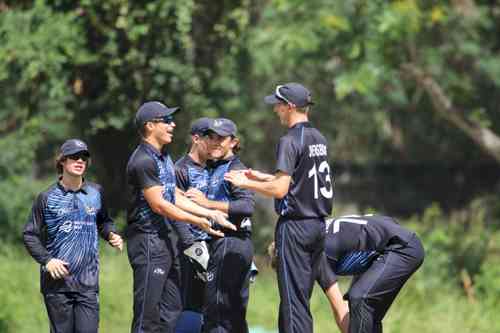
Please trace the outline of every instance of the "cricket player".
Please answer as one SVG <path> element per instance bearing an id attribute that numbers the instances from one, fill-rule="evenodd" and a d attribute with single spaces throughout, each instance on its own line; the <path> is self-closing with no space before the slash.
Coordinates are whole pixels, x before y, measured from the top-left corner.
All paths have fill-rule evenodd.
<path id="1" fill-rule="evenodd" d="M 83 178 L 90 161 L 90 154 L 86 144 L 78 139 L 71 139 L 63 142 L 56 159 L 56 168 L 60 179 L 39 195 L 34 202 L 31 215 L 23 233 L 24 243 L 31 256 L 41 265 L 40 274 L 41 288 L 50 323 L 50 332 L 55 333 L 97 333 L 99 324 L 99 271 L 98 234 L 112 246 L 121 250 L 123 245 L 122 239 L 116 231 L 112 220 L 109 216 L 104 201 L 102 187 Z"/>
<path id="2" fill-rule="evenodd" d="M 313 331 L 313 324 L 309 306 L 309 302 L 323 251 L 325 232 L 325 218 L 332 212 L 333 186 L 330 173 L 328 144 L 323 135 L 309 122 L 308 115 L 313 102 L 309 90 L 299 83 L 289 83 L 276 86 L 273 94 L 265 97 L 264 102 L 272 105 L 281 123 L 289 130 L 280 140 L 277 152 L 276 173 L 266 174 L 255 170 L 233 171 L 226 174 L 225 179 L 235 185 L 271 197 L 275 198 L 275 208 L 279 217 L 276 228 L 275 235 L 277 254 L 277 274 L 280 297 L 279 320 L 279 332 L 284 333 L 308 333 Z"/>
<path id="3" fill-rule="evenodd" d="M 227 213 L 230 221 L 238 227 L 237 231 L 225 231 L 225 238 L 212 237 L 209 243 L 210 255 L 206 293 L 206 299 L 203 332 L 209 333 L 236 332 L 247 333 L 248 329 L 246 314 L 249 296 L 249 288 L 253 255 L 253 245 L 251 239 L 251 223 L 250 218 L 254 210 L 254 200 L 252 192 L 235 186 L 224 180 L 224 175 L 232 170 L 242 170 L 246 169 L 236 153 L 240 150 L 240 141 L 237 135 L 237 127 L 230 119 L 218 118 L 211 121 L 208 131 L 208 148 L 210 160 L 210 178 L 207 197 L 197 189 L 189 189 L 185 194 L 199 204 L 207 208 L 217 209 Z"/>
<path id="4" fill-rule="evenodd" d="M 174 166 L 166 147 L 172 142 L 175 125 L 173 115 L 180 109 L 176 107 L 170 108 L 157 101 L 143 103 L 136 113 L 135 122 L 138 129 L 141 141 L 131 156 L 127 165 L 127 178 L 130 191 L 127 219 L 128 257 L 133 270 L 134 286 L 134 313 L 131 332 L 174 332 L 177 320 L 182 310 L 182 302 L 180 290 L 180 272 L 176 249 L 174 249 L 167 226 L 173 220 L 196 225 L 206 232 L 223 237 L 223 233 L 212 228 L 212 220 L 230 229 L 236 229 L 234 225 L 226 220 L 227 214 L 214 210 L 205 209 L 190 201 L 176 186 Z"/>
<path id="5" fill-rule="evenodd" d="M 403 286 L 410 277 L 423 263 L 425 253 L 421 242 L 415 233 L 401 226 L 391 217 L 379 215 L 351 215 L 327 220 L 327 232 L 325 242 L 325 254 L 318 277 L 318 281 L 329 297 L 334 313 L 346 313 L 342 308 L 342 298 L 337 297 L 341 294 L 329 289 L 336 283 L 337 275 L 346 275 L 353 276 L 352 284 L 343 298 L 348 301 L 349 309 L 349 333 L 382 333 L 382 320 L 396 297 Z"/>

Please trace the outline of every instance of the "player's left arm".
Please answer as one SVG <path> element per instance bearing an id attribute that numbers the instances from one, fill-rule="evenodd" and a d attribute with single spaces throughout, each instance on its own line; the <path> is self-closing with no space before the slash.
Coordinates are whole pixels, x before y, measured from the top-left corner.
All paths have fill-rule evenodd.
<path id="1" fill-rule="evenodd" d="M 101 202 L 101 206 L 96 216 L 96 222 L 99 234 L 103 239 L 107 240 L 110 245 L 120 250 L 120 252 L 123 248 L 123 241 L 120 235 L 117 233 L 115 225 L 112 219 L 109 215 L 104 197 L 103 189 L 99 185 L 98 190 L 100 194 Z"/>

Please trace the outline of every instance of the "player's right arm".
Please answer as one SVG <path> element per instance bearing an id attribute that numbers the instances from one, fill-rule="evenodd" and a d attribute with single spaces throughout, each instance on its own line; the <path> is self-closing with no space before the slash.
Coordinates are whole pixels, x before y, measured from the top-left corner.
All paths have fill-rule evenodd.
<path id="1" fill-rule="evenodd" d="M 52 278 L 57 279 L 67 276 L 69 272 L 67 267 L 68 263 L 62 260 L 53 257 L 48 251 L 42 241 L 42 237 L 45 230 L 45 226 L 43 210 L 46 203 L 46 198 L 42 192 L 36 199 L 33 204 L 32 211 L 28 221 L 25 226 L 23 232 L 23 241 L 26 248 L 32 257 L 40 264 L 45 266 Z"/>

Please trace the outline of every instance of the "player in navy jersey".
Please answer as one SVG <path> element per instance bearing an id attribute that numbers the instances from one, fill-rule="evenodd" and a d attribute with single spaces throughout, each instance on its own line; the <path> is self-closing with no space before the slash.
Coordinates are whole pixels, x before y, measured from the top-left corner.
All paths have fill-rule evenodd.
<path id="1" fill-rule="evenodd" d="M 183 312 L 177 324 L 176 333 L 183 333 L 200 332 L 203 321 L 202 317 L 204 303 L 205 283 L 206 277 L 201 277 L 197 272 L 206 272 L 209 256 L 206 242 L 211 238 L 206 232 L 196 226 L 188 225 L 188 229 L 182 227 L 186 224 L 177 221 L 176 226 L 178 230 L 180 247 L 186 256 L 180 256 L 182 278 Z M 192 123 L 190 133 L 191 146 L 188 153 L 179 159 L 175 164 L 176 182 L 179 189 L 185 192 L 194 187 L 206 195 L 208 193 L 209 173 L 206 163 L 208 159 L 207 136 L 206 137 L 211 118 L 198 118 Z"/>
<path id="2" fill-rule="evenodd" d="M 172 142 L 175 125 L 173 115 L 179 108 L 169 108 L 159 102 L 145 102 L 137 111 L 135 121 L 141 137 L 141 142 L 130 157 L 127 166 L 127 181 L 131 192 L 127 216 L 128 256 L 134 275 L 134 315 L 132 325 L 132 332 L 173 332 L 182 308 L 180 289 L 180 274 L 176 250 L 173 245 L 167 227 L 171 220 L 194 224 L 210 234 L 223 236 L 222 232 L 212 229 L 212 221 L 234 230 L 236 228 L 225 219 L 227 215 L 215 210 L 210 210 L 197 205 L 188 199 L 176 186 L 174 165 L 165 147 Z"/>
<path id="3" fill-rule="evenodd" d="M 254 200 L 252 192 L 235 186 L 224 180 L 224 175 L 233 170 L 242 170 L 246 169 L 237 154 L 240 148 L 240 142 L 237 136 L 237 127 L 230 119 L 220 118 L 211 121 L 208 131 L 208 148 L 210 160 L 208 164 L 210 172 L 207 195 L 195 188 L 190 188 L 186 193 L 192 200 L 207 208 L 215 209 L 228 213 L 230 221 L 238 227 L 237 231 L 225 231 L 225 238 L 214 237 L 209 240 L 210 256 L 208 271 L 208 279 L 206 289 L 206 299 L 203 332 L 210 333 L 236 332 L 243 333 L 248 332 L 248 325 L 246 319 L 246 313 L 249 296 L 249 287 L 253 254 L 253 245 L 251 239 L 251 222 L 249 218 L 253 213 L 254 207 Z"/>
<path id="4" fill-rule="evenodd" d="M 99 316 L 98 285 L 99 277 L 98 234 L 112 246 L 122 250 L 122 238 L 117 234 L 112 220 L 108 215 L 101 186 L 83 179 L 84 174 L 88 166 L 90 156 L 86 143 L 77 139 L 70 139 L 62 144 L 56 162 L 56 167 L 60 179 L 45 191 L 39 194 L 33 205 L 32 212 L 23 232 L 24 244 L 31 255 L 41 266 L 40 274 L 41 288 L 49 319 L 51 332 L 64 333 L 82 332 L 89 333 L 98 331 Z"/>
<path id="5" fill-rule="evenodd" d="M 392 217 L 377 215 L 366 215 L 360 216 L 352 215 L 332 219 L 327 221 L 327 232 L 325 242 L 325 254 L 318 277 L 318 281 L 324 290 L 328 290 L 337 280 L 336 275 L 349 275 L 354 277 L 350 288 L 343 298 L 349 302 L 349 333 L 382 333 L 382 320 L 402 287 L 414 272 L 420 267 L 423 262 L 425 254 L 421 242 L 415 233 L 401 226 Z M 335 313 L 335 304 L 341 304 L 340 292 L 332 294 L 338 296 L 334 299 L 329 298 Z"/>
<path id="6" fill-rule="evenodd" d="M 280 140 L 277 152 L 276 173 L 266 174 L 255 170 L 235 171 L 226 174 L 225 179 L 235 185 L 275 198 L 275 209 L 279 216 L 275 234 L 277 253 L 277 273 L 280 296 L 279 323 L 280 332 L 293 333 L 308 333 L 313 331 L 312 317 L 308 306 L 324 246 L 325 226 L 324 218 L 330 214 L 332 209 L 333 187 L 330 174 L 328 147 L 325 137 L 308 121 L 308 113 L 312 102 L 310 92 L 298 82 L 276 86 L 274 94 L 265 97 L 265 102 L 274 106 L 274 111 L 278 116 L 282 125 L 288 128 L 288 132 Z"/>

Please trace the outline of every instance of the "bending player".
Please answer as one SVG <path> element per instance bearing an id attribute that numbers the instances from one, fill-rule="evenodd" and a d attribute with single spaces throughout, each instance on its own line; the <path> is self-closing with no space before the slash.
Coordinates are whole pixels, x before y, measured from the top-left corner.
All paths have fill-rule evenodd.
<path id="1" fill-rule="evenodd" d="M 377 215 L 351 215 L 327 220 L 327 232 L 325 242 L 325 251 L 317 279 L 329 299 L 339 327 L 343 333 L 382 333 L 382 321 L 392 303 L 403 286 L 410 277 L 421 265 L 425 256 L 422 243 L 415 233 L 402 227 L 392 217 Z M 348 315 L 337 282 L 337 275 L 344 275 L 353 276 L 352 284 L 343 298 L 348 301 L 349 313 Z"/>

